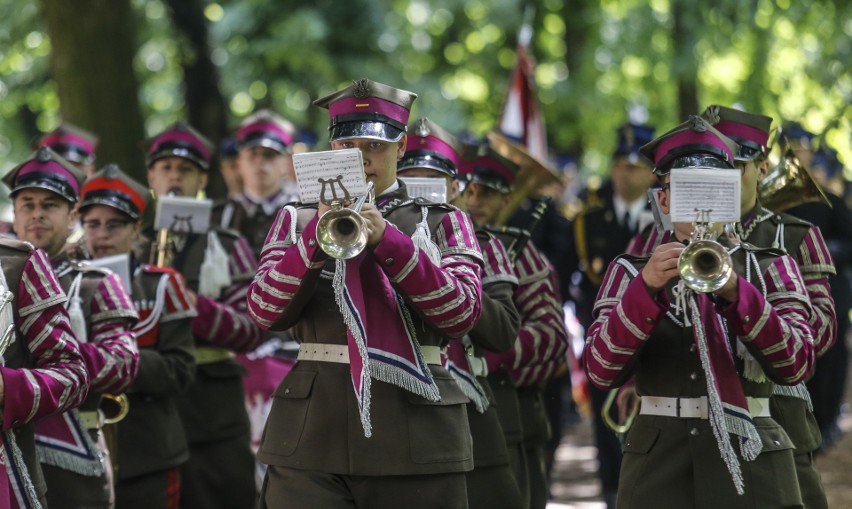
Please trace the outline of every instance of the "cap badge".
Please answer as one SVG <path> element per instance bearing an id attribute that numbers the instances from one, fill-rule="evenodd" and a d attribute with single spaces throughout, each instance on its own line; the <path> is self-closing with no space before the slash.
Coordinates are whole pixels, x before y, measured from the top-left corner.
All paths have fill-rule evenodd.
<path id="1" fill-rule="evenodd" d="M 719 123 L 721 119 L 720 116 L 720 110 L 719 106 L 715 105 L 707 108 L 703 116 L 704 116 L 711 125 L 715 125 Z"/>
<path id="2" fill-rule="evenodd" d="M 711 127 L 706 120 L 699 116 L 695 115 L 690 115 L 689 120 L 692 130 L 699 132 L 705 132 Z"/>
<path id="3" fill-rule="evenodd" d="M 49 149 L 46 147 L 41 147 L 38 152 L 36 157 L 37 161 L 42 162 L 42 163 L 47 162 L 51 160 L 51 155 Z"/>
<path id="4" fill-rule="evenodd" d="M 421 119 L 418 124 L 415 130 L 415 135 L 426 138 L 431 132 L 429 128 L 424 119 Z"/>
<path id="5" fill-rule="evenodd" d="M 370 84 L 368 79 L 353 80 L 354 91 L 353 93 L 356 98 L 365 98 L 370 96 Z"/>
<path id="6" fill-rule="evenodd" d="M 625 138 L 628 145 L 631 146 L 635 145 L 635 139 L 633 127 L 632 125 L 628 124 L 625 128 Z"/>
<path id="7" fill-rule="evenodd" d="M 109 164 L 104 170 L 104 177 L 108 179 L 116 179 L 119 174 L 119 169 L 117 165 L 113 164 Z"/>

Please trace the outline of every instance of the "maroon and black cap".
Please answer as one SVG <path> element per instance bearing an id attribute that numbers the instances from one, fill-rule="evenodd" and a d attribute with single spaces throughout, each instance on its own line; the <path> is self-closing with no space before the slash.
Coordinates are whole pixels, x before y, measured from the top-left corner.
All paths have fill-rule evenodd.
<path id="1" fill-rule="evenodd" d="M 312 104 L 329 110 L 330 120 L 330 141 L 358 138 L 374 139 L 391 142 L 399 141 L 406 132 L 411 107 L 417 94 L 366 79 L 359 79 L 344 89 L 317 100 Z"/>
<path id="2" fill-rule="evenodd" d="M 35 188 L 52 191 L 71 203 L 76 203 L 79 197 L 81 187 L 86 175 L 48 147 L 41 147 L 26 160 L 18 165 L 3 177 L 3 181 L 11 190 L 9 196 L 13 197 L 22 190 Z"/>

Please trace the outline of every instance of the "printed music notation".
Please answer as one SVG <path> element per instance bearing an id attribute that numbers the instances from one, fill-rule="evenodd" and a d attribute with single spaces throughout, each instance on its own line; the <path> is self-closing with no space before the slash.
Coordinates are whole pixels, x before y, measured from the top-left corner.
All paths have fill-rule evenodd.
<path id="1" fill-rule="evenodd" d="M 671 170 L 671 207 L 670 214 L 672 222 L 694 222 L 696 218 L 696 210 L 710 210 L 709 222 L 734 222 L 740 220 L 741 171 L 713 168 L 676 168 Z"/>
<path id="2" fill-rule="evenodd" d="M 364 172 L 362 155 L 359 148 L 338 150 L 300 153 L 293 155 L 293 163 L 299 190 L 299 198 L 302 203 L 319 203 L 324 180 L 328 186 L 330 181 L 341 183 L 352 199 L 366 194 L 367 184 Z M 325 191 L 329 196 L 334 190 L 338 193 L 340 198 L 344 197 L 339 185 L 333 185 Z"/>

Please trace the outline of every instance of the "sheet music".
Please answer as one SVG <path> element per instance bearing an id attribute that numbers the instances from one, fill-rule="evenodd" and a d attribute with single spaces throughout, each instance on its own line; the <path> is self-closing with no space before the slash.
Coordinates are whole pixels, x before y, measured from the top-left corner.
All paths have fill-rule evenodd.
<path id="1" fill-rule="evenodd" d="M 299 190 L 299 195 L 301 203 L 319 203 L 323 185 L 321 181 L 326 180 L 326 199 L 333 200 L 333 192 L 337 193 L 337 198 L 343 199 L 343 192 L 338 183 L 342 183 L 351 198 L 355 199 L 366 194 L 366 177 L 364 171 L 362 155 L 359 148 L 338 150 L 300 153 L 293 155 L 293 163 Z"/>
<path id="2" fill-rule="evenodd" d="M 741 172 L 737 170 L 732 170 L 713 168 L 676 168 L 671 170 L 671 198 L 672 202 L 670 214 L 672 222 L 692 222 L 696 220 L 696 210 L 710 210 L 709 222 L 734 222 L 740 219 Z"/>
<path id="3" fill-rule="evenodd" d="M 424 198 L 434 203 L 445 203 L 447 200 L 447 183 L 444 178 L 426 177 L 398 177 L 405 185 L 409 196 Z"/>
<path id="4" fill-rule="evenodd" d="M 120 278 L 129 294 L 132 289 L 132 281 L 130 277 L 130 260 L 127 254 L 122 253 L 115 255 L 88 260 L 84 263 L 111 270 Z"/>
<path id="5" fill-rule="evenodd" d="M 204 233 L 208 231 L 210 224 L 210 216 L 212 209 L 212 200 L 177 196 L 158 197 L 154 228 L 158 230 L 165 228 L 177 233 Z"/>

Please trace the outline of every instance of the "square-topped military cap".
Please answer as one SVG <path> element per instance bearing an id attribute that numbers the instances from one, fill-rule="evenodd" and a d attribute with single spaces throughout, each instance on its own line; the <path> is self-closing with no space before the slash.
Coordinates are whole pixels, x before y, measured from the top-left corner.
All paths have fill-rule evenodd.
<path id="1" fill-rule="evenodd" d="M 292 123 L 282 117 L 267 109 L 263 109 L 256 112 L 245 119 L 241 124 L 236 135 L 237 147 L 241 149 L 258 146 L 269 148 L 283 154 L 288 152 L 294 141 L 295 128 Z"/>
<path id="2" fill-rule="evenodd" d="M 78 200 L 81 187 L 86 175 L 48 147 L 41 147 L 29 157 L 29 158 L 12 169 L 3 177 L 3 181 L 10 189 L 10 196 L 14 197 L 20 190 L 33 188 L 44 189 L 56 193 L 69 202 L 74 203 Z"/>
<path id="3" fill-rule="evenodd" d="M 502 156 L 492 147 L 488 144 L 481 144 L 478 154 L 471 164 L 463 164 L 461 178 L 468 183 L 473 183 L 485 186 L 506 194 L 511 192 L 515 181 L 520 171 L 520 166 L 511 160 Z"/>
<path id="4" fill-rule="evenodd" d="M 747 161 L 752 160 L 761 155 L 765 155 L 770 134 L 772 118 L 764 115 L 755 114 L 719 105 L 711 105 L 700 115 L 720 132 L 737 143 L 739 146 L 734 158 L 738 161 Z"/>
<path id="5" fill-rule="evenodd" d="M 335 141 L 356 138 L 374 139 L 391 142 L 400 141 L 406 132 L 406 126 L 409 120 L 411 106 L 418 95 L 411 92 L 366 79 L 360 79 L 343 89 L 313 102 L 316 106 L 328 109 L 330 117 L 330 141 Z"/>
<path id="6" fill-rule="evenodd" d="M 411 132 L 407 139 L 406 152 L 398 164 L 397 172 L 413 168 L 429 168 L 445 174 L 453 178 L 457 176 L 458 171 L 465 148 L 464 144 L 458 138 L 427 118 L 423 117 L 415 121 L 411 128 Z"/>
<path id="7" fill-rule="evenodd" d="M 179 157 L 187 160 L 197 165 L 201 170 L 208 171 L 210 158 L 213 145 L 208 139 L 186 122 L 180 121 L 170 126 L 162 132 L 147 140 L 146 144 L 148 148 L 147 163 L 148 168 L 157 160 L 167 157 Z"/>
<path id="8" fill-rule="evenodd" d="M 82 210 L 89 206 L 96 205 L 105 205 L 116 209 L 137 220 L 141 217 L 150 199 L 150 194 L 147 188 L 122 171 L 116 164 L 110 164 L 94 174 L 85 181 L 82 187 L 80 209 Z"/>
<path id="9" fill-rule="evenodd" d="M 66 160 L 72 163 L 83 164 L 90 164 L 94 162 L 95 158 L 95 151 L 98 140 L 95 135 L 85 130 L 68 123 L 63 123 L 55 129 L 41 137 L 34 148 L 43 147 L 48 147 Z"/>
<path id="10" fill-rule="evenodd" d="M 738 147 L 736 143 L 718 131 L 700 116 L 692 115 L 688 120 L 660 136 L 640 149 L 641 153 L 650 160 L 654 162 L 654 172 L 660 175 L 667 174 L 674 167 L 678 168 L 697 167 L 713 167 L 730 169 L 734 167 L 734 155 Z"/>

